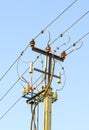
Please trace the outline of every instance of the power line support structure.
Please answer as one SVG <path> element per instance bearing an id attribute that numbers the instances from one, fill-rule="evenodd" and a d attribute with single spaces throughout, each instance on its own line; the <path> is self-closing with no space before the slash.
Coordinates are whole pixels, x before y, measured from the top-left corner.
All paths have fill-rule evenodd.
<path id="1" fill-rule="evenodd" d="M 32 97 L 27 100 L 28 105 L 29 104 L 33 101 L 32 100 L 36 99 L 35 100 L 38 98 L 35 98 L 41 96 L 42 97 L 42 101 L 44 104 L 44 111 L 43 126 L 43 130 L 51 130 L 51 124 L 52 104 L 53 103 L 57 100 L 57 93 L 53 92 L 52 93 L 51 82 L 53 77 L 57 78 L 61 78 L 59 76 L 55 75 L 54 74 L 55 59 L 57 60 L 64 61 L 65 57 L 64 51 L 61 55 L 62 56 L 58 56 L 56 55 L 51 53 L 51 48 L 48 44 L 45 51 L 35 47 L 34 44 L 35 46 L 35 42 L 33 39 L 30 43 L 30 45 L 32 48 L 32 50 L 41 54 L 45 55 L 46 59 L 44 68 L 46 68 L 43 71 L 35 68 L 34 70 L 39 72 L 42 73 L 43 73 L 44 77 L 44 85 L 41 91 L 36 94 Z M 53 65 L 52 63 L 53 61 Z"/>

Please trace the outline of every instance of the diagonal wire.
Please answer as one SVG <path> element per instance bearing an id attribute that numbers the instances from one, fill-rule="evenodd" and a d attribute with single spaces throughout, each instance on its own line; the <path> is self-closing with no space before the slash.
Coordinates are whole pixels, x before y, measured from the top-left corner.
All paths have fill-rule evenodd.
<path id="1" fill-rule="evenodd" d="M 86 13 L 81 16 L 78 20 L 73 23 L 70 27 L 65 30 L 62 34 L 64 34 L 69 30 L 77 23 L 84 17 L 89 13 L 89 11 L 86 12 Z"/>
<path id="2" fill-rule="evenodd" d="M 36 81 L 32 84 L 32 86 L 36 84 L 35 83 L 44 75 L 42 73 L 42 75 L 38 77 Z"/>
<path id="3" fill-rule="evenodd" d="M 74 43 L 69 47 L 64 51 L 66 51 L 73 47 L 74 46 L 75 46 L 84 38 L 88 35 L 89 35 L 89 32 L 84 35 Z"/>
<path id="4" fill-rule="evenodd" d="M 44 31 L 50 26 L 62 15 L 71 7 L 72 7 L 72 5 L 76 2 L 78 1 L 76 0 L 73 2 L 61 13 L 49 24 L 44 28 Z"/>
<path id="5" fill-rule="evenodd" d="M 0 102 L 4 99 L 9 92 L 13 89 L 20 79 L 20 76 L 16 81 L 8 90 L 0 99 Z M 29 68 L 27 68 L 23 74 L 22 75 L 22 76 L 27 72 Z"/>
<path id="6" fill-rule="evenodd" d="M 19 102 L 22 97 L 22 96 L 19 98 L 18 99 L 6 112 L 0 117 L 0 121 L 1 120 L 5 117 L 8 112 L 10 112 L 11 109 Z M 34 85 L 42 76 L 42 75 L 32 84 Z"/>
<path id="7" fill-rule="evenodd" d="M 89 35 L 89 32 L 87 33 L 80 38 L 80 39 L 75 42 L 76 45 L 78 42 L 79 42 L 88 35 Z"/>
<path id="8" fill-rule="evenodd" d="M 2 76 L 0 79 L 0 81 L 3 79 L 10 70 L 15 64 L 18 60 L 20 57 L 20 55 L 12 64 Z"/>
<path id="9" fill-rule="evenodd" d="M 89 12 L 88 10 L 85 14 L 84 14 L 78 19 L 70 26 L 61 34 L 50 43 L 49 45 L 51 45 L 55 42 L 60 38 L 63 37 L 64 34 L 68 31 L 75 25 L 82 19 L 84 18 L 82 17 L 85 17 Z"/>
<path id="10" fill-rule="evenodd" d="M 46 29 L 50 26 L 62 15 L 71 7 L 72 7 L 72 5 L 76 2 L 78 1 L 76 0 L 70 4 L 64 11 L 60 14 L 51 22 L 39 33 L 33 38 L 34 40 L 38 37 L 39 37 L 40 34 L 43 34 Z M 0 79 L 0 82 L 2 80 L 11 69 L 15 64 L 18 60 L 23 54 L 27 49 L 29 46 L 29 44 L 28 44 L 25 49 L 21 52 L 20 56 L 15 60 L 7 70 L 2 76 Z"/>
<path id="11" fill-rule="evenodd" d="M 2 76 L 0 79 L 0 82 L 2 80 L 11 69 L 20 58 L 27 49 L 28 48 L 28 44 L 27 46 L 20 54 L 17 58 L 10 66 Z"/>
<path id="12" fill-rule="evenodd" d="M 8 112 L 10 112 L 11 109 L 20 101 L 22 97 L 18 98 L 18 99 L 6 112 L 0 117 L 0 121 L 1 120 L 5 117 Z"/>
<path id="13" fill-rule="evenodd" d="M 52 25 L 55 21 L 59 19 L 59 17 L 65 13 L 70 7 L 72 7 L 73 4 L 77 2 L 77 0 L 76 0 L 73 2 L 61 13 L 51 22 L 39 33 L 34 37 L 34 41 L 37 37 L 40 37 L 38 36 L 44 33 L 44 31 L 46 31 L 46 29 Z"/>

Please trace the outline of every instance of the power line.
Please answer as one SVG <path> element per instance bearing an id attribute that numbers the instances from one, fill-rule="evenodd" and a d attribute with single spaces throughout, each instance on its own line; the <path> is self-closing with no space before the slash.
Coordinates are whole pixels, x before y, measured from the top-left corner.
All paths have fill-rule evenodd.
<path id="1" fill-rule="evenodd" d="M 78 43 L 88 35 L 89 35 L 89 32 L 87 33 L 80 38 L 74 43 L 65 50 L 65 53 L 67 51 L 78 44 Z M 82 45 L 81 43 L 81 46 L 77 49 L 73 50 L 67 54 L 67 55 L 74 51 L 79 49 Z"/>
<path id="2" fill-rule="evenodd" d="M 12 89 L 13 89 L 20 79 L 20 76 L 16 81 L 7 91 L 0 99 L 1 102 Z M 23 74 L 22 75 L 22 76 L 27 72 L 29 68 L 27 68 Z"/>
<path id="3" fill-rule="evenodd" d="M 51 21 L 53 22 L 51 22 L 39 33 L 33 38 L 35 40 L 38 36 L 39 38 L 39 35 L 44 33 L 44 31 L 47 31 L 45 30 L 53 24 L 53 23 L 59 19 L 61 15 L 62 15 L 71 7 L 72 7 L 73 4 L 77 2 L 77 0 L 76 0 L 73 2 L 61 13 L 54 19 Z"/>
<path id="4" fill-rule="evenodd" d="M 18 98 L 18 99 L 6 112 L 0 117 L 0 121 L 1 120 L 5 117 L 8 112 L 10 112 L 13 107 L 19 102 L 22 97 Z"/>
<path id="5" fill-rule="evenodd" d="M 12 64 L 2 76 L 0 79 L 0 81 L 3 79 L 10 70 L 15 64 L 17 62 L 21 55 L 12 63 Z"/>
<path id="6" fill-rule="evenodd" d="M 75 25 L 84 17 L 89 13 L 89 11 L 88 11 L 84 14 L 78 19 L 70 26 L 61 34 L 50 43 L 49 45 L 51 45 L 55 42 L 60 38 L 63 37 L 64 34 L 68 31 Z"/>
<path id="7" fill-rule="evenodd" d="M 29 70 L 29 66 L 21 76 L 18 75 L 19 77 L 16 81 L 6 92 L 0 99 L 1 102 L 6 96 L 15 86 L 19 81 L 19 79 L 20 81 L 22 76 L 23 78 L 23 75 Z M 33 63 L 35 63 L 37 60 L 41 55 L 37 56 Z M 38 78 L 33 84 L 34 85 L 42 76 L 42 75 L 39 77 Z M 20 57 L 18 60 L 19 62 Z M 17 71 L 18 71 L 18 70 L 17 69 Z"/>
<path id="8" fill-rule="evenodd" d="M 43 31 L 44 31 L 50 26 L 61 16 L 71 7 L 72 7 L 72 5 L 76 2 L 78 1 L 76 0 L 70 4 L 64 11 L 60 14 L 49 24 L 45 27 Z"/>
<path id="9" fill-rule="evenodd" d="M 68 31 L 77 23 L 84 17 L 89 13 L 89 11 L 88 11 L 83 15 L 76 21 L 68 28 L 61 34 L 64 34 Z"/>
<path id="10" fill-rule="evenodd" d="M 22 97 L 18 98 L 18 99 L 6 112 L 0 117 L 0 121 L 1 120 L 5 117 L 8 112 L 10 112 L 11 109 L 19 102 Z M 42 75 L 31 85 L 33 86 L 42 76 Z M 37 122 L 39 120 L 37 117 Z M 0 101 L 1 101 L 1 100 L 0 99 Z"/>
<path id="11" fill-rule="evenodd" d="M 20 58 L 28 47 L 28 44 L 27 46 L 20 54 L 17 58 L 11 65 L 7 70 L 2 76 L 0 79 L 0 82 L 2 80 L 11 69 Z"/>
<path id="12" fill-rule="evenodd" d="M 17 62 L 17 67 L 16 68 L 18 77 L 23 81 L 22 76 L 20 76 L 18 67 L 19 65 L 20 60 L 24 63 L 31 63 L 29 62 L 25 62 L 21 60 L 21 57 L 20 57 Z M 38 59 L 39 59 L 41 55 L 38 55 L 33 62 L 34 65 L 35 63 Z"/>
<path id="13" fill-rule="evenodd" d="M 51 22 L 39 33 L 33 38 L 34 40 L 38 37 L 39 37 L 40 34 L 43 34 L 46 29 L 50 26 L 62 15 L 71 7 L 72 7 L 73 4 L 77 2 L 77 0 L 76 0 L 73 2 L 61 13 Z M 2 80 L 11 69 L 15 64 L 18 60 L 23 54 L 27 49 L 29 47 L 29 43 L 23 51 L 22 51 L 20 55 L 12 64 L 2 76 L 0 79 L 0 82 Z"/>
<path id="14" fill-rule="evenodd" d="M 75 44 L 79 44 L 77 43 L 79 42 L 88 35 L 89 35 L 89 32 L 87 33 L 80 38 L 80 39 L 75 42 Z"/>

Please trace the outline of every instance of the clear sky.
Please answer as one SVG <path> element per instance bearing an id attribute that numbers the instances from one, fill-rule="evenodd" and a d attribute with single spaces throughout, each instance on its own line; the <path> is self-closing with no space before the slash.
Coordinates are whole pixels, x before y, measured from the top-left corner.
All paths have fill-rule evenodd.
<path id="1" fill-rule="evenodd" d="M 7 0 L 0 1 L 0 79 L 2 76 L 10 66 L 20 54 L 24 48 L 28 45 L 30 40 L 33 38 L 42 30 L 58 15 L 71 3 L 74 1 L 72 0 L 61 0 L 63 1 L 55 0 L 56 1 L 47 0 L 43 1 L 39 0 L 13 0 L 15 1 Z M 72 53 L 66 57 L 65 61 L 60 64 L 65 68 L 66 76 L 66 83 L 64 89 L 58 93 L 58 100 L 51 106 L 53 107 L 52 112 L 52 130 L 89 130 L 89 68 L 88 70 L 89 64 L 89 35 L 83 39 L 83 46 L 79 50 Z M 58 36 L 62 33 L 80 17 L 89 10 L 89 0 L 79 0 L 67 11 L 53 24 L 41 35 L 36 39 L 36 46 L 41 48 L 41 50 L 45 48 L 49 38 L 48 30 L 50 33 L 50 40 L 52 41 Z M 0 130 L 29 130 L 31 116 L 30 107 L 31 106 L 27 105 L 25 99 L 22 98 L 0 121 Z M 55 42 L 52 46 L 52 50 L 53 49 L 59 46 L 64 42 L 68 42 L 68 37 L 70 37 L 70 42 L 66 44 L 66 45 L 56 52 L 59 54 L 64 50 L 70 46 L 88 32 L 89 32 L 89 14 L 88 14 L 80 21 L 67 32 L 66 32 L 64 37 Z M 22 92 L 22 85 L 18 82 L 12 90 L 8 94 L 4 99 L 0 101 L 0 118 L 22 95 L 21 90 Z M 17 63 L 13 67 L 0 82 L 0 99 L 17 80 L 18 79 L 17 70 Z M 30 46 L 25 52 L 22 58 L 22 61 L 28 61 L 35 60 L 37 53 L 31 51 Z M 25 70 L 25 69 L 29 67 L 29 63 L 22 63 L 21 60 L 18 67 L 20 76 Z M 42 130 L 42 118 L 43 104 L 40 104 L 39 109 L 40 113 L 39 120 L 39 130 Z M 64 79 L 62 75 L 62 84 L 60 85 L 56 84 L 56 79 L 53 79 L 52 87 L 54 91 L 62 86 Z M 26 72 L 25 77 L 28 82 L 31 76 Z M 59 64 L 56 65 L 55 73 L 60 70 L 61 71 Z M 38 78 L 38 73 L 33 75 L 33 82 Z M 40 63 L 41 63 L 40 59 L 36 62 L 35 66 L 40 67 Z M 81 43 L 79 43 L 75 48 L 80 47 Z M 23 85 L 27 85 L 25 83 L 21 82 Z M 73 49 L 71 48 L 68 52 L 69 52 Z"/>

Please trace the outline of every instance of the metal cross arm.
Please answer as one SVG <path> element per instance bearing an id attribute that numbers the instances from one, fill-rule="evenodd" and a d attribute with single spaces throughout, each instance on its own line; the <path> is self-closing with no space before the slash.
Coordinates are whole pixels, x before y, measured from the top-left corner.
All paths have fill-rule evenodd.
<path id="1" fill-rule="evenodd" d="M 34 70 L 39 72 L 45 74 L 45 71 L 35 68 L 34 69 Z M 53 74 L 53 77 L 57 78 L 61 78 L 58 76 Z M 46 72 L 47 76 L 49 73 L 47 72 Z M 51 75 L 52 74 L 50 74 L 50 75 Z"/>
<path id="2" fill-rule="evenodd" d="M 34 51 L 42 54 L 46 56 L 48 56 L 57 60 L 59 60 L 63 62 L 65 58 L 65 57 L 58 56 L 49 52 L 45 51 L 35 47 L 32 47 L 32 51 Z"/>
<path id="3" fill-rule="evenodd" d="M 33 96 L 29 98 L 29 99 L 25 102 L 29 104 L 32 103 L 33 100 L 37 98 L 35 97 L 39 97 L 43 92 L 44 94 L 45 90 L 43 90 L 39 92 Z"/>

